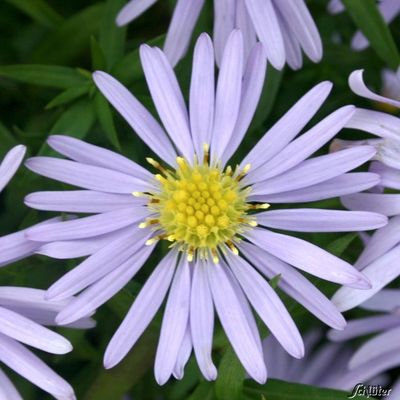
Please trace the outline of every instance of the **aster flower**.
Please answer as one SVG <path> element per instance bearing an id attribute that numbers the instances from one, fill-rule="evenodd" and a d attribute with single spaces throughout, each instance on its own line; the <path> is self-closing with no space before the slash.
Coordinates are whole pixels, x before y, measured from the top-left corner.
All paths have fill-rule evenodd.
<path id="1" fill-rule="evenodd" d="M 264 357 L 269 373 L 270 378 L 320 387 L 342 390 L 352 390 L 358 383 L 383 385 L 387 383 L 387 377 L 381 373 L 386 370 L 382 365 L 371 368 L 371 363 L 359 365 L 350 369 L 348 364 L 352 358 L 354 351 L 352 346 L 347 342 L 339 343 L 329 342 L 320 344 L 323 334 L 318 330 L 311 330 L 304 336 L 305 349 L 306 356 L 300 360 L 294 360 L 287 355 L 276 343 L 276 339 L 270 336 L 263 341 Z M 343 331 L 332 331 L 334 335 L 338 332 L 340 336 L 347 331 L 347 328 Z"/>
<path id="2" fill-rule="evenodd" d="M 331 89 L 330 82 L 320 83 L 301 98 L 264 136 L 236 168 L 227 166 L 227 162 L 238 148 L 251 122 L 263 85 L 266 63 L 261 43 L 254 47 L 248 60 L 243 78 L 243 40 L 240 31 L 233 31 L 229 38 L 222 58 L 217 84 L 214 91 L 214 49 L 210 39 L 205 33 L 198 39 L 195 49 L 188 111 L 172 68 L 162 50 L 144 45 L 140 50 L 142 65 L 152 98 L 164 128 L 156 120 L 132 94 L 110 75 L 97 71 L 93 76 L 96 85 L 159 159 L 147 158 L 156 175 L 123 156 L 68 136 L 50 136 L 48 145 L 71 160 L 43 157 L 30 158 L 26 164 L 35 173 L 85 189 L 68 191 L 39 192 L 27 195 L 26 204 L 36 209 L 95 214 L 73 220 L 29 229 L 26 236 L 31 240 L 48 242 L 37 252 L 56 258 L 88 257 L 49 288 L 46 298 L 56 300 L 79 294 L 57 317 L 57 323 L 67 324 L 89 314 L 119 291 L 142 267 L 159 242 L 168 243 L 171 249 L 152 272 L 107 348 L 104 361 L 105 368 L 112 368 L 124 358 L 151 321 L 167 296 L 167 300 L 155 362 L 155 377 L 161 385 L 172 375 L 179 379 L 193 347 L 202 374 L 209 380 L 215 379 L 217 372 L 211 358 L 214 317 L 214 306 L 224 331 L 248 374 L 260 383 L 266 381 L 266 371 L 262 356 L 261 342 L 250 304 L 288 353 L 295 357 L 302 357 L 304 351 L 301 336 L 282 302 L 264 278 L 281 274 L 280 286 L 323 321 L 335 328 L 342 329 L 346 322 L 330 301 L 296 269 L 303 270 L 323 279 L 361 289 L 370 287 L 368 281 L 348 263 L 303 240 L 267 229 L 272 228 L 302 232 L 352 231 L 373 229 L 386 224 L 386 218 L 376 213 L 315 209 L 267 210 L 270 204 L 306 202 L 328 198 L 365 189 L 378 183 L 377 174 L 348 172 L 372 158 L 376 150 L 371 146 L 361 146 L 334 154 L 308 158 L 334 137 L 354 113 L 354 106 L 342 107 L 296 138 L 324 102 Z"/>
<path id="3" fill-rule="evenodd" d="M 400 14 L 400 4 L 398 0 L 378 0 L 378 8 L 383 18 L 388 25 Z M 366 49 L 369 45 L 368 39 L 364 35 L 362 32 L 358 31 L 353 37 L 351 42 L 351 46 L 353 50 L 360 51 Z M 337 14 L 345 10 L 345 8 L 341 0 L 330 0 L 328 7 L 328 11 L 333 14 Z"/>
<path id="4" fill-rule="evenodd" d="M 70 299 L 57 302 L 50 302 L 44 299 L 44 291 L 30 288 L 0 286 L 0 361 L 16 372 L 42 389 L 53 395 L 58 400 L 74 400 L 75 396 L 72 387 L 29 350 L 23 344 L 54 354 L 65 354 L 72 350 L 71 343 L 60 335 L 42 326 L 43 325 L 56 325 L 55 318 L 59 311 L 67 305 Z M 31 255 L 39 248 L 38 243 L 32 242 L 26 239 L 24 230 L 0 238 L 0 267 L 4 266 Z M 0 166 L 0 191 L 4 188 L 16 172 L 22 161 L 26 151 L 25 146 L 17 145 L 7 153 Z M 0 398 L 10 400 L 18 400 L 23 399 L 5 373 L 0 368 Z M 93 327 L 93 321 L 86 318 L 73 323 L 73 327 L 82 328 Z M 56 218 L 38 225 L 38 226 L 53 223 L 62 219 Z"/>
<path id="5" fill-rule="evenodd" d="M 348 366 L 351 376 L 355 376 L 358 381 L 361 382 L 391 369 L 400 366 L 400 289 L 384 289 L 364 303 L 361 307 L 370 311 L 379 312 L 380 314 L 348 321 L 348 324 L 343 331 L 329 331 L 329 339 L 338 342 L 343 342 L 353 338 L 374 334 L 377 334 L 362 344 L 352 356 L 348 362 Z M 393 388 L 390 396 L 397 399 L 400 394 L 400 380 L 398 379 Z"/>
<path id="6" fill-rule="evenodd" d="M 231 31 L 236 28 L 242 30 L 244 37 L 245 53 L 246 57 L 258 40 L 263 43 L 268 60 L 276 69 L 282 69 L 287 62 L 292 69 L 299 69 L 302 65 L 302 50 L 314 62 L 319 62 L 322 57 L 322 44 L 318 30 L 304 0 L 214 0 L 214 32 L 213 32 L 217 63 L 220 63 L 226 41 Z M 191 35 L 204 4 L 204 0 L 178 0 L 173 15 L 166 38 L 164 49 L 166 56 L 173 66 L 184 56 L 190 43 Z M 133 20 L 154 4 L 157 0 L 130 0 L 119 13 L 116 20 L 117 24 L 121 26 L 126 24 Z"/>
<path id="7" fill-rule="evenodd" d="M 398 255 L 400 251 L 400 238 L 398 233 L 400 221 L 400 194 L 382 192 L 384 188 L 400 190 L 400 118 L 378 111 L 363 109 L 357 109 L 352 118 L 347 122 L 346 127 L 362 130 L 376 135 L 380 139 L 367 139 L 361 143 L 369 143 L 377 148 L 376 161 L 371 163 L 370 170 L 380 175 L 381 179 L 379 186 L 372 191 L 342 196 L 342 202 L 349 210 L 361 210 L 378 212 L 392 218 L 386 226 L 376 231 L 372 237 L 368 239 L 364 250 L 354 266 L 362 271 L 370 280 L 372 285 L 371 289 L 364 291 L 342 288 L 334 295 L 333 300 L 340 310 L 344 311 L 357 306 L 372 296 L 400 275 L 400 269 L 398 261 Z M 349 85 L 355 93 L 363 97 L 399 108 L 400 102 L 376 94 L 369 90 L 362 79 L 363 70 L 356 70 L 349 77 Z M 337 141 L 335 148 L 351 147 L 360 143 Z"/>

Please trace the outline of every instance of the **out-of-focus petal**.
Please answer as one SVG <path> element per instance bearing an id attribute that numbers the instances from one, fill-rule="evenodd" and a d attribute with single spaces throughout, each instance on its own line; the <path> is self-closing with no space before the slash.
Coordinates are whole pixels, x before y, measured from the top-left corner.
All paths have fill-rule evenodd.
<path id="1" fill-rule="evenodd" d="M 356 193 L 341 197 L 341 201 L 345 207 L 351 210 L 360 210 L 380 213 L 387 216 L 392 216 L 396 215 L 400 213 L 400 194 L 392 194 L 370 193 Z"/>
<path id="2" fill-rule="evenodd" d="M 122 26 L 127 24 L 136 18 L 144 12 L 154 4 L 158 0 L 130 0 L 120 11 L 117 16 L 116 20 L 117 26 Z"/>
<path id="3" fill-rule="evenodd" d="M 22 145 L 17 145 L 10 150 L 6 155 L 2 161 L 0 165 L 0 191 L 2 191 L 7 184 L 12 178 L 15 174 L 21 164 L 26 152 L 26 147 Z"/>

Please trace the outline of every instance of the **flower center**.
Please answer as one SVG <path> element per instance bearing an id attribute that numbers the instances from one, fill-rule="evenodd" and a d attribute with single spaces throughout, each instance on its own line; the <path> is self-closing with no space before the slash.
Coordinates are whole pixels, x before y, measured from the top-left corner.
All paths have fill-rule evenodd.
<path id="1" fill-rule="evenodd" d="M 255 217 L 247 214 L 248 210 L 259 208 L 267 208 L 267 204 L 255 205 L 247 203 L 246 199 L 252 189 L 241 184 L 241 180 L 248 171 L 249 166 L 241 170 L 238 166 L 234 172 L 229 166 L 224 170 L 217 165 L 212 167 L 208 162 L 208 152 L 202 164 L 195 161 L 192 166 L 184 158 L 178 157 L 177 162 L 178 166 L 175 171 L 166 170 L 152 158 L 147 161 L 162 172 L 154 176 L 160 184 L 160 192 L 150 194 L 150 201 L 148 205 L 154 217 L 141 224 L 143 228 L 151 225 L 162 233 L 149 240 L 149 244 L 160 239 L 166 239 L 171 242 L 173 246 L 178 245 L 181 250 L 186 252 L 191 262 L 195 253 L 202 258 L 212 257 L 214 262 L 218 263 L 218 250 L 225 251 L 225 245 L 237 254 L 235 244 L 243 231 L 257 225 Z"/>

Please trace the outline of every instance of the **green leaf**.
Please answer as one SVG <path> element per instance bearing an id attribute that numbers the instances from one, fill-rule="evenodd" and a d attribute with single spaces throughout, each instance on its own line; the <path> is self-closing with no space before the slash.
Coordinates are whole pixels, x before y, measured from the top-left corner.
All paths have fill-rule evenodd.
<path id="1" fill-rule="evenodd" d="M 77 86 L 70 87 L 54 98 L 45 106 L 45 109 L 51 109 L 70 102 L 88 93 L 90 89 L 90 83 L 85 83 L 85 84 Z"/>
<path id="2" fill-rule="evenodd" d="M 126 27 L 118 27 L 115 22 L 117 14 L 126 2 L 125 0 L 108 0 L 105 5 L 99 35 L 99 44 L 104 53 L 106 61 L 106 70 L 110 70 L 118 61 L 122 59 L 124 50 L 126 33 Z"/>
<path id="3" fill-rule="evenodd" d="M 18 144 L 18 142 L 16 139 L 8 129 L 0 121 L 0 154 L 1 158 L 3 157 L 10 148 Z"/>
<path id="4" fill-rule="evenodd" d="M 151 367 L 154 362 L 155 351 L 158 338 L 158 330 L 155 330 L 150 327 L 138 341 L 128 355 L 115 367 L 109 370 L 105 370 L 101 364 L 99 367 L 98 375 L 83 398 L 85 400 L 100 400 L 121 399 L 143 376 Z"/>
<path id="5" fill-rule="evenodd" d="M 233 350 L 230 346 L 226 351 L 219 365 L 218 377 L 215 386 L 215 393 L 218 400 L 224 400 L 228 399 L 233 400 L 238 400 L 243 398 L 243 386 L 246 374 L 244 369 Z"/>
<path id="6" fill-rule="evenodd" d="M 92 36 L 91 39 L 91 54 L 92 66 L 93 70 L 104 70 L 106 69 L 106 65 L 105 56 L 94 36 Z"/>
<path id="7" fill-rule="evenodd" d="M 368 39 L 371 46 L 382 60 L 391 68 L 396 69 L 400 63 L 400 56 L 394 40 L 387 24 L 384 20 L 378 8 L 375 0 L 343 0 L 344 5 L 352 18 L 358 27 Z"/>
<path id="8" fill-rule="evenodd" d="M 49 134 L 64 134 L 78 138 L 83 139 L 92 127 L 95 120 L 95 113 L 91 102 L 85 99 L 77 102 L 73 104 L 68 108 L 63 113 L 53 126 Z M 55 153 L 44 143 L 38 153 L 38 155 L 54 155 Z"/>
<path id="9" fill-rule="evenodd" d="M 209 382 L 201 382 L 196 388 L 187 400 L 212 400 L 214 399 L 213 392 L 213 384 Z"/>
<path id="10" fill-rule="evenodd" d="M 348 398 L 349 393 L 337 390 L 327 389 L 295 383 L 291 383 L 279 380 L 269 379 L 265 385 L 259 385 L 251 381 L 246 382 L 246 386 L 244 391 L 247 399 L 261 400 L 263 395 L 268 400 L 343 400 Z M 365 399 L 365 396 L 360 396 L 356 399 Z"/>
<path id="11" fill-rule="evenodd" d="M 107 101 L 101 93 L 97 92 L 95 95 L 94 100 L 95 107 L 98 120 L 111 144 L 120 152 L 121 148 L 117 134 L 114 123 L 111 109 Z"/>
<path id="12" fill-rule="evenodd" d="M 330 243 L 327 247 L 327 251 L 338 257 L 340 257 L 358 235 L 357 233 L 349 233 L 342 236 Z"/>
<path id="13" fill-rule="evenodd" d="M 10 4 L 17 8 L 24 13 L 39 23 L 47 27 L 51 27 L 52 28 L 63 22 L 62 16 L 57 13 L 45 0 L 5 0 Z"/>
<path id="14" fill-rule="evenodd" d="M 72 68 L 52 65 L 47 65 L 28 64 L 24 65 L 12 65 L 0 66 L 0 77 L 12 79 L 20 82 L 55 88 L 66 89 L 72 86 L 80 85 L 86 82 L 85 77 L 76 70 Z"/>
<path id="15" fill-rule="evenodd" d="M 280 274 L 278 274 L 276 275 L 269 280 L 269 284 L 274 290 L 278 287 L 279 283 L 280 280 L 282 275 Z"/>
<path id="16" fill-rule="evenodd" d="M 126 85 L 139 79 L 143 78 L 143 72 L 140 61 L 139 52 L 139 48 L 136 48 L 135 50 L 125 55 L 123 59 L 118 63 L 112 71 L 112 75 L 113 75 L 120 81 Z M 162 35 L 148 42 L 149 46 L 155 46 L 160 47 L 164 41 L 165 35 Z"/>
<path id="17" fill-rule="evenodd" d="M 34 55 L 34 59 L 44 61 L 50 64 L 64 64 L 70 62 L 83 52 L 89 45 L 89 40 L 91 36 L 98 32 L 100 26 L 100 22 L 104 8 L 104 4 L 98 3 L 84 9 L 74 15 L 63 23 L 45 40 L 41 44 L 37 49 Z"/>

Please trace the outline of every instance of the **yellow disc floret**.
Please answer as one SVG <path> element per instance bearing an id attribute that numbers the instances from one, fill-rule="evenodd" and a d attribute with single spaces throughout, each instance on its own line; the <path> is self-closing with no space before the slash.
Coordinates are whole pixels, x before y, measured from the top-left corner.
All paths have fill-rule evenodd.
<path id="1" fill-rule="evenodd" d="M 238 241 L 242 232 L 256 225 L 255 216 L 247 215 L 247 211 L 259 208 L 246 202 L 250 189 L 241 184 L 241 180 L 248 171 L 248 166 L 241 170 L 237 168 L 235 172 L 229 167 L 224 170 L 217 165 L 208 165 L 208 158 L 202 163 L 194 162 L 192 166 L 185 159 L 178 157 L 176 171 L 165 170 L 158 163 L 151 159 L 151 164 L 163 173 L 155 176 L 159 184 L 159 192 L 149 194 L 150 202 L 147 204 L 153 216 L 139 226 L 143 227 L 153 225 L 155 229 L 162 232 L 157 239 L 164 238 L 178 246 L 180 250 L 185 251 L 189 260 L 193 259 L 194 255 L 204 258 L 211 258 L 217 263 L 219 250 L 224 251 L 227 245 L 234 253 L 238 253 L 234 243 Z"/>

